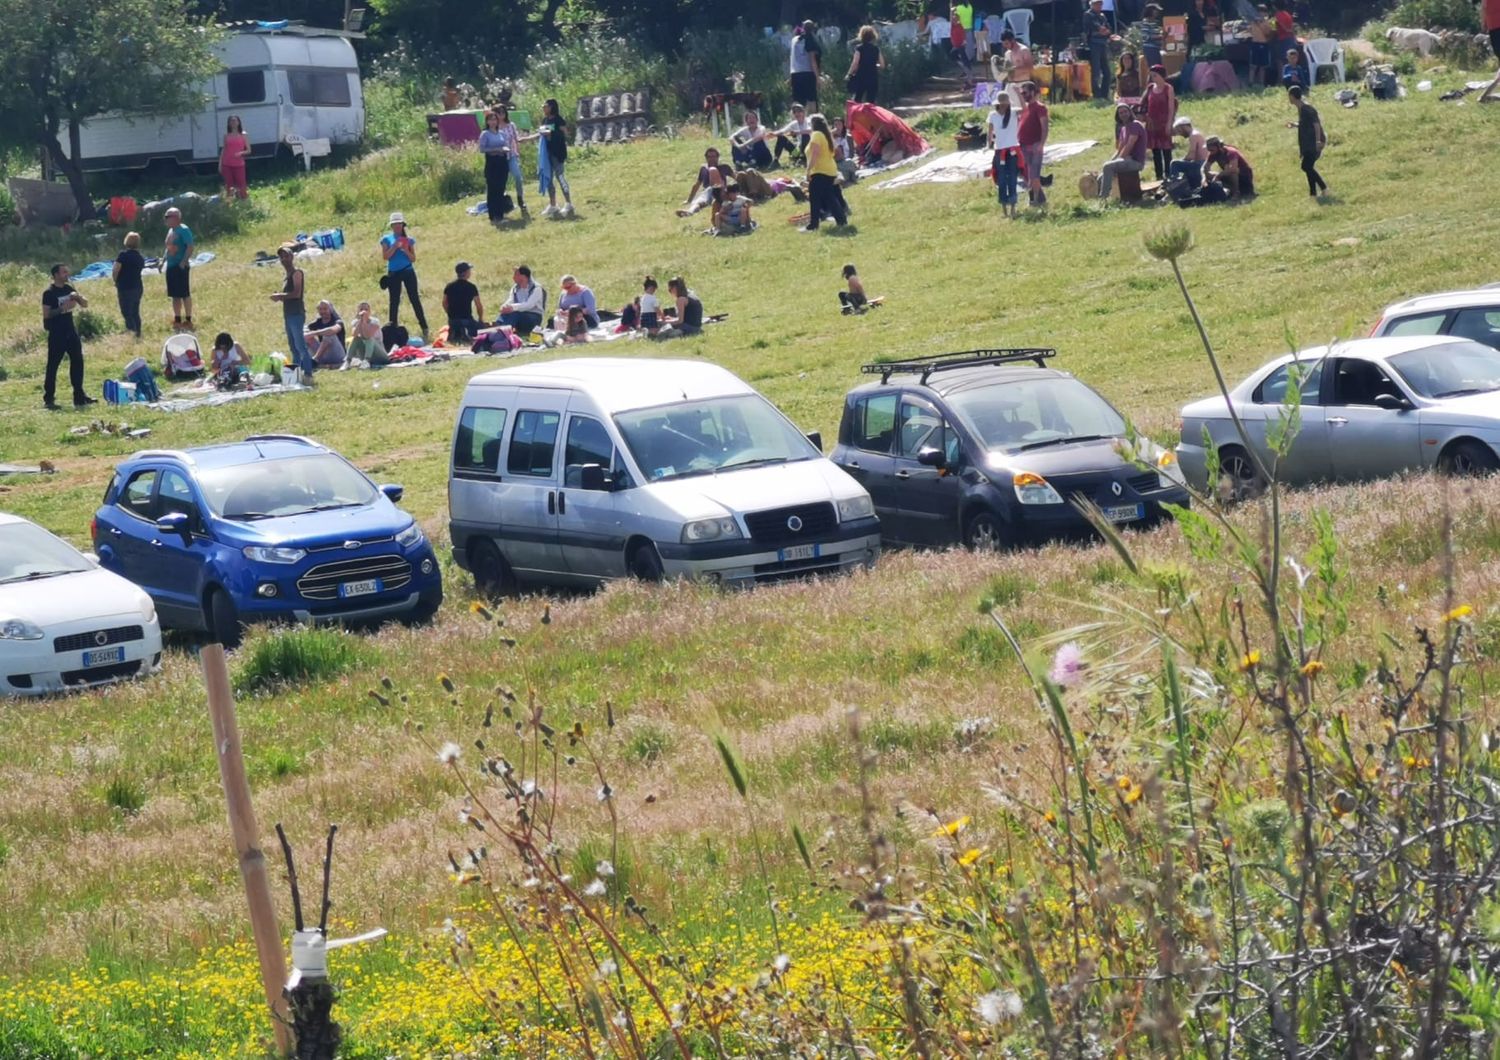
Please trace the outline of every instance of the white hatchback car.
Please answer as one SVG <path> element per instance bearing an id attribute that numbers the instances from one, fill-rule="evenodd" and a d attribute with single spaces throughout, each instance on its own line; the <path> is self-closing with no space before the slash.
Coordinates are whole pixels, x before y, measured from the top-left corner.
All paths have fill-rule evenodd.
<path id="1" fill-rule="evenodd" d="M 108 571 L 61 539 L 23 518 L 0 512 L 0 695 L 37 695 L 100 684 L 153 671 L 159 666 L 162 652 L 161 632 L 153 602 L 139 587 Z"/>
<path id="2" fill-rule="evenodd" d="M 1500 284 L 1492 284 L 1481 288 L 1419 296 L 1387 306 L 1370 333 L 1371 337 L 1402 336 L 1446 335 L 1474 340 L 1500 349 Z"/>

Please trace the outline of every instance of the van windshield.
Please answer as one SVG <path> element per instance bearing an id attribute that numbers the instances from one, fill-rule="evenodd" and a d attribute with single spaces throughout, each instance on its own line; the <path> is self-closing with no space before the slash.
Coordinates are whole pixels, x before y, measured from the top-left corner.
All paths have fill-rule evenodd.
<path id="1" fill-rule="evenodd" d="M 615 415 L 615 423 L 647 482 L 732 470 L 737 468 L 812 459 L 822 454 L 767 401 L 754 393 L 640 409 Z"/>

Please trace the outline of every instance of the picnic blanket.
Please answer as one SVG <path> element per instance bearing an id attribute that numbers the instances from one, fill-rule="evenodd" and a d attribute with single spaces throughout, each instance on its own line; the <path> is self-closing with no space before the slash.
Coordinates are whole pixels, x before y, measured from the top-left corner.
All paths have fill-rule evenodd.
<path id="1" fill-rule="evenodd" d="M 909 186 L 924 183 L 956 183 L 985 176 L 994 157 L 990 151 L 954 151 L 937 157 L 917 169 L 874 185 L 876 190 Z M 1053 164 L 1082 153 L 1098 144 L 1097 140 L 1048 144 L 1044 151 L 1044 164 Z"/>
<path id="2" fill-rule="evenodd" d="M 207 407 L 212 407 L 272 395 L 304 391 L 311 389 L 301 385 L 273 384 L 248 390 L 228 391 L 217 391 L 209 381 L 206 386 L 194 386 L 175 389 L 160 401 L 149 403 L 148 407 L 162 411 L 178 412 Z M 199 397 L 191 396 L 200 393 L 204 396 Z"/>

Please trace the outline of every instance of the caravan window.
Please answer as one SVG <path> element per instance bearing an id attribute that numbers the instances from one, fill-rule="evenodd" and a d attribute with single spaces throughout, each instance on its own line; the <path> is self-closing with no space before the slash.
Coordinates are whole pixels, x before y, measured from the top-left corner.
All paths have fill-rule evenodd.
<path id="1" fill-rule="evenodd" d="M 347 71 L 328 71 L 313 69 L 294 69 L 287 71 L 291 100 L 294 105 L 320 107 L 349 107 L 351 102 Z"/>
<path id="2" fill-rule="evenodd" d="M 265 71 L 258 69 L 251 70 L 233 70 L 228 72 L 227 77 L 228 100 L 232 104 L 250 104 L 264 102 L 266 97 L 265 84 Z"/>

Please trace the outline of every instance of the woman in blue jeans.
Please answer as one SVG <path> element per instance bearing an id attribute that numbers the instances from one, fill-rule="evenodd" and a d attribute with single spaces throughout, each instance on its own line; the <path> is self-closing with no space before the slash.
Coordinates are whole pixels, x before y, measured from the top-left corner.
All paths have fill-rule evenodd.
<path id="1" fill-rule="evenodd" d="M 524 191 L 523 174 L 519 148 L 520 140 L 519 131 L 509 117 L 508 108 L 503 104 L 497 104 L 494 109 L 499 118 L 498 131 L 507 138 L 508 146 L 508 162 L 510 175 L 514 181 L 516 189 L 516 205 L 523 215 L 530 215 L 524 201 Z"/>
<path id="2" fill-rule="evenodd" d="M 994 100 L 994 109 L 987 119 L 989 146 L 993 153 L 992 168 L 1002 210 L 1010 218 L 1017 216 L 1017 180 L 1019 164 L 1019 120 L 1013 116 L 1009 95 L 1004 91 L 998 91 Z"/>

